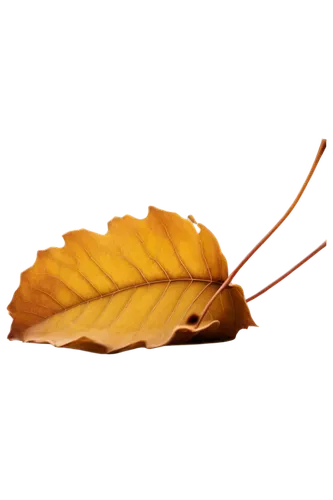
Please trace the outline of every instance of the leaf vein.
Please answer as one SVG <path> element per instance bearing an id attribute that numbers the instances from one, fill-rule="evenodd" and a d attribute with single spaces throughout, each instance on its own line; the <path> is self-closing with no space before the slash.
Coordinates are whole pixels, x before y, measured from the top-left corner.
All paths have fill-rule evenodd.
<path id="1" fill-rule="evenodd" d="M 165 323 L 166 324 L 168 323 L 174 312 L 181 301 L 182 297 L 183 297 L 190 286 L 192 285 L 193 281 L 190 281 L 189 283 L 182 292 L 179 297 L 177 301 L 170 314 Z"/>
<path id="2" fill-rule="evenodd" d="M 136 233 L 136 237 L 138 238 L 142 245 L 144 250 L 150 259 L 154 261 L 160 268 L 164 273 L 169 281 L 171 281 L 169 276 L 168 274 L 162 265 L 153 257 L 151 255 L 148 251 L 145 245 L 143 240 L 141 238 L 138 233 Z"/>
<path id="3" fill-rule="evenodd" d="M 223 314 L 225 312 L 225 308 L 222 300 L 222 294 L 219 294 L 220 299 L 220 303 L 222 308 Z"/>
<path id="4" fill-rule="evenodd" d="M 185 265 L 180 256 L 174 244 L 166 227 L 164 223 L 162 221 L 162 224 L 167 235 L 169 239 L 173 249 L 179 261 L 187 273 L 188 273 L 189 277 L 193 279 L 193 278 L 190 272 Z"/>
<path id="5" fill-rule="evenodd" d="M 133 293 L 132 293 L 130 297 L 126 302 L 123 308 L 119 311 L 118 315 L 114 318 L 108 326 L 108 328 L 116 322 L 124 311 L 125 311 L 131 302 L 134 295 L 135 295 L 137 288 L 135 288 Z"/>
<path id="6" fill-rule="evenodd" d="M 148 320 L 149 318 L 157 307 L 165 295 L 170 285 L 170 282 L 168 282 L 163 292 L 159 297 L 155 305 L 150 311 L 147 315 L 143 322 L 141 324 L 139 328 L 139 330 L 141 330 L 143 326 Z"/>
<path id="7" fill-rule="evenodd" d="M 189 287 L 193 282 L 206 283 L 209 285 L 215 285 L 220 286 L 222 282 L 218 281 L 213 281 L 213 282 L 198 278 L 175 278 L 171 280 L 158 280 L 152 281 L 148 283 L 145 282 L 134 285 L 132 285 L 109 292 L 105 294 L 101 294 L 100 296 L 85 300 L 81 303 L 72 305 L 65 307 L 54 297 L 50 294 L 44 290 L 38 288 L 32 287 L 31 288 L 48 296 L 56 302 L 62 309 L 62 311 L 58 311 L 48 317 L 51 317 L 79 306 L 82 305 L 88 304 L 96 300 L 102 299 L 108 297 L 112 298 L 116 294 L 130 290 L 135 289 L 146 286 L 163 283 L 168 283 L 189 282 Z"/>
<path id="8" fill-rule="evenodd" d="M 100 320 L 102 316 L 104 316 L 106 311 L 108 307 L 111 302 L 114 295 L 111 295 L 109 299 L 110 300 L 107 300 L 106 306 L 105 306 L 100 314 L 99 313 L 98 319 Z"/>
<path id="9" fill-rule="evenodd" d="M 19 312 L 22 312 L 20 313 L 26 314 L 30 314 L 43 319 L 47 319 L 49 318 L 38 314 L 31 311 L 25 311 L 23 310 Z"/>
<path id="10" fill-rule="evenodd" d="M 73 289 L 65 282 L 60 278 L 57 276 L 53 275 L 49 273 L 34 273 L 38 276 L 48 276 L 52 278 L 56 279 L 64 285 L 73 293 L 79 297 L 80 299 L 84 301 L 86 299 L 83 297 L 77 292 Z"/>
<path id="11" fill-rule="evenodd" d="M 201 238 L 199 238 L 200 245 L 201 249 L 202 256 L 204 260 L 206 267 L 207 270 L 209 274 L 211 282 L 212 280 L 212 276 L 210 268 L 207 261 L 203 246 Z"/>
<path id="12" fill-rule="evenodd" d="M 53 310 L 48 306 L 46 306 L 42 304 L 36 303 L 29 301 L 25 301 L 27 300 L 20 299 L 20 302 L 24 303 L 22 304 L 27 304 L 32 305 L 36 307 L 41 307 L 48 310 L 48 311 Z"/>
<path id="13" fill-rule="evenodd" d="M 121 257 L 130 265 L 135 268 L 147 284 L 149 283 L 149 282 L 141 270 L 131 261 L 125 256 L 121 248 L 119 247 L 118 246 L 120 253 Z"/>
<path id="14" fill-rule="evenodd" d="M 183 316 L 182 317 L 183 320 L 187 313 L 194 304 L 205 290 L 213 283 L 209 282 L 199 293 L 193 300 L 189 306 L 186 310 Z"/>
<path id="15" fill-rule="evenodd" d="M 53 295 L 49 293 L 42 289 L 40 289 L 36 287 L 31 287 L 31 289 L 37 291 L 46 295 L 56 302 L 64 311 L 67 310 Z"/>
<path id="16" fill-rule="evenodd" d="M 93 257 L 89 252 L 83 245 L 80 241 L 80 246 L 81 246 L 88 256 L 94 263 L 104 274 L 104 275 L 108 277 L 109 279 L 118 290 L 119 290 L 119 287 L 114 280 L 111 275 L 107 273 L 104 269 Z"/>
<path id="17" fill-rule="evenodd" d="M 74 267 L 74 266 L 66 264 L 59 259 L 56 258 L 53 254 L 49 254 L 49 258 L 51 259 L 62 267 L 69 269 L 74 272 L 76 272 L 80 274 L 89 284 L 100 296 L 101 294 L 101 293 L 94 285 L 79 269 Z M 71 254 L 71 255 L 74 259 L 77 265 L 79 265 L 79 261 L 75 255 Z"/>
<path id="18" fill-rule="evenodd" d="M 80 311 L 78 315 L 73 319 L 69 325 L 70 326 L 71 326 L 76 323 L 77 323 L 77 322 L 82 316 L 85 312 L 86 310 L 87 309 L 83 307 L 82 309 L 84 310 Z"/>

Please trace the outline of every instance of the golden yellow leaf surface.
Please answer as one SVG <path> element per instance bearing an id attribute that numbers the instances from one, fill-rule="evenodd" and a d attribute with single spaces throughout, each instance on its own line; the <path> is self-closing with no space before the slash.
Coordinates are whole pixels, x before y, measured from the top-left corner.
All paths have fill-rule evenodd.
<path id="1" fill-rule="evenodd" d="M 22 273 L 20 285 L 8 307 L 13 320 L 9 338 L 27 342 L 48 343 L 58 347 L 68 347 L 104 353 L 117 352 L 140 346 L 150 348 L 176 343 L 223 341 L 233 339 L 239 330 L 255 324 L 252 319 L 241 287 L 231 284 L 216 298 L 199 327 L 194 326 L 206 304 L 228 276 L 227 262 L 214 235 L 203 224 L 198 224 L 199 232 L 194 227 L 195 220 L 192 215 L 188 221 L 177 214 L 150 207 L 148 216 L 141 220 L 127 215 L 121 218 L 116 217 L 109 222 L 107 234 L 103 235 L 85 230 L 72 231 L 64 235 L 65 245 L 61 248 L 53 248 L 38 252 L 36 261 L 32 267 Z"/>

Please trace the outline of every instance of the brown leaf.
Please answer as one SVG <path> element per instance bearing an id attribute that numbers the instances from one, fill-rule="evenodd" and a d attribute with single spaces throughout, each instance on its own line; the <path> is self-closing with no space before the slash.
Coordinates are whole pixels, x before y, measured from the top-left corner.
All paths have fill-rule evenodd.
<path id="1" fill-rule="evenodd" d="M 229 285 L 216 299 L 198 328 L 196 324 L 204 307 L 228 276 L 227 263 L 213 234 L 202 223 L 198 234 L 194 227 L 195 219 L 186 220 L 176 214 L 150 207 L 148 215 L 143 221 L 129 216 L 112 219 L 107 234 L 101 235 L 85 230 L 73 231 L 64 235 L 65 244 L 63 248 L 53 248 L 38 252 L 35 264 L 21 275 L 21 282 L 8 309 L 13 319 L 9 338 L 28 342 L 49 343 L 58 347 L 68 347 L 96 352 L 111 353 L 142 346 L 149 348 L 178 343 L 223 341 L 233 339 L 239 330 L 255 324 L 252 319 L 241 286 Z"/>

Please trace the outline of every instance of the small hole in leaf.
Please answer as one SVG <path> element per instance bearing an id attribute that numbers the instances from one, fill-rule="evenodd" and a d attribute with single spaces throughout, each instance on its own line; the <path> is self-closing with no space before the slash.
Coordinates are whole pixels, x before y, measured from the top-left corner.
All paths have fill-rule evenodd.
<path id="1" fill-rule="evenodd" d="M 187 320 L 187 324 L 188 324 L 192 325 L 197 323 L 199 319 L 199 316 L 196 314 L 192 314 Z"/>

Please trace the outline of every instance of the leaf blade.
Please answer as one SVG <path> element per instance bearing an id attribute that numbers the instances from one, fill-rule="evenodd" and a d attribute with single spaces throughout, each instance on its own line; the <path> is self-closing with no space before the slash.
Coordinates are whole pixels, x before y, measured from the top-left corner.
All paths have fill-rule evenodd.
<path id="1" fill-rule="evenodd" d="M 118 352 L 141 344 L 151 348 L 187 337 L 189 342 L 192 338 L 214 331 L 214 336 L 221 339 L 234 338 L 238 330 L 254 324 L 245 301 L 243 292 L 231 287 L 213 304 L 211 312 L 212 320 L 206 321 L 202 328 L 196 331 L 185 323 L 191 315 L 199 315 L 207 302 L 213 295 L 227 276 L 227 264 L 214 235 L 202 224 L 198 234 L 190 221 L 182 218 L 177 214 L 150 207 L 148 216 L 141 220 L 128 216 L 112 219 L 107 234 L 101 235 L 84 230 L 73 231 L 64 235 L 65 245 L 61 250 L 53 248 L 38 253 L 35 264 L 22 274 L 21 283 L 8 309 L 14 319 L 10 337 L 29 342 L 45 342 L 60 347 L 70 347 L 88 349 L 106 352 Z"/>

